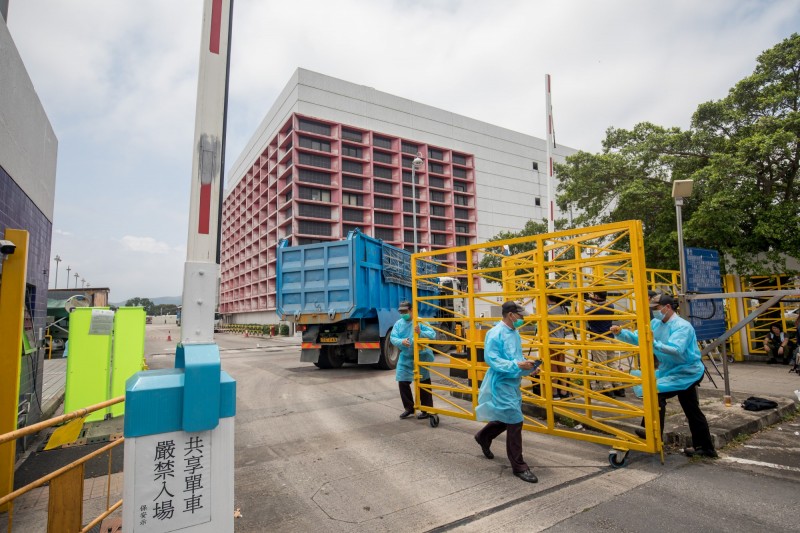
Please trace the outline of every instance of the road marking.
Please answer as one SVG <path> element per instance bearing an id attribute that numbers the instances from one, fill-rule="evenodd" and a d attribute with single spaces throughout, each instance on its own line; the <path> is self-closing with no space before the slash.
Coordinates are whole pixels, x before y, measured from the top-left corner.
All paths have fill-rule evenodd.
<path id="1" fill-rule="evenodd" d="M 788 452 L 796 453 L 800 452 L 800 448 L 794 447 L 769 446 L 749 445 L 744 445 L 745 448 L 753 449 L 766 450 L 778 450 Z"/>
<path id="2" fill-rule="evenodd" d="M 800 468 L 759 461 L 751 460 L 742 458 L 727 456 L 720 458 L 721 461 L 737 463 L 747 465 L 758 466 L 776 469 L 780 470 L 784 470 L 796 472 L 800 472 Z"/>

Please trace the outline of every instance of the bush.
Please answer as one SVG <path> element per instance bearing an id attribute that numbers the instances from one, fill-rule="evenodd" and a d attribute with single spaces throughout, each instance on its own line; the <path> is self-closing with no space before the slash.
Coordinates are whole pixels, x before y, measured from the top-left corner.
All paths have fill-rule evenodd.
<path id="1" fill-rule="evenodd" d="M 279 334 L 282 336 L 288 336 L 289 334 L 289 328 L 288 324 L 284 323 L 280 324 Z"/>

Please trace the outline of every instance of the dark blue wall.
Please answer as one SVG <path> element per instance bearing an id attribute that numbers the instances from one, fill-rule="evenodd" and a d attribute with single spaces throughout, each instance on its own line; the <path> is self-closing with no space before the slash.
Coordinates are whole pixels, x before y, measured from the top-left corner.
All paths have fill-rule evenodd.
<path id="1" fill-rule="evenodd" d="M 32 315 L 34 332 L 38 334 L 39 329 L 45 327 L 49 273 L 52 224 L 1 166 L 0 169 L 0 233 L 4 238 L 6 228 L 25 230 L 29 232 L 29 241 L 27 275 L 27 294 Z M 29 414 L 23 424 L 31 424 L 40 420 L 43 382 L 43 364 L 44 350 L 38 350 L 33 357 L 26 357 L 23 361 L 20 382 L 20 403 L 29 403 Z"/>

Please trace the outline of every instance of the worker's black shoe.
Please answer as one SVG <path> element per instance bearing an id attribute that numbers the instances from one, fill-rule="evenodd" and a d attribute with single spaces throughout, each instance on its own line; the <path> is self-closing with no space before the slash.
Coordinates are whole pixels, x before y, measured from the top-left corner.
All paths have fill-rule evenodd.
<path id="1" fill-rule="evenodd" d="M 686 456 L 691 457 L 697 457 L 718 458 L 718 455 L 716 451 L 712 449 L 694 448 L 685 448 L 683 451 Z"/>
<path id="2" fill-rule="evenodd" d="M 520 472 L 514 472 L 515 476 L 526 482 L 533 483 L 538 483 L 538 478 L 533 474 L 531 470 L 527 470 Z"/>
<path id="3" fill-rule="evenodd" d="M 645 439 L 646 437 L 646 432 L 644 428 L 635 428 L 634 433 L 640 438 Z"/>
<path id="4" fill-rule="evenodd" d="M 494 455 L 492 451 L 490 450 L 490 446 L 486 445 L 483 444 L 480 440 L 476 434 L 474 437 L 475 441 L 479 444 L 485 457 L 488 459 L 493 459 Z"/>
<path id="5" fill-rule="evenodd" d="M 422 412 L 417 415 L 417 419 L 426 419 L 430 417 L 429 413 L 426 412 Z"/>
<path id="6" fill-rule="evenodd" d="M 414 415 L 415 410 L 410 410 L 406 409 L 404 412 L 399 415 L 399 418 L 404 419 Z"/>
<path id="7" fill-rule="evenodd" d="M 618 390 L 614 390 L 614 396 L 617 397 L 626 397 L 626 393 L 624 389 L 616 389 Z"/>

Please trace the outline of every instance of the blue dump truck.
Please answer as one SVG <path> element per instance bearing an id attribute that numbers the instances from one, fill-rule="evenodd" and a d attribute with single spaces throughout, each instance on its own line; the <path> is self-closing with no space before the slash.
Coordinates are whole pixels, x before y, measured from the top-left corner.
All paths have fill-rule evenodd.
<path id="1" fill-rule="evenodd" d="M 350 232 L 345 240 L 287 247 L 284 240 L 277 249 L 277 312 L 281 319 L 295 322 L 302 335 L 301 361 L 313 363 L 320 368 L 339 368 L 344 363 L 371 364 L 383 369 L 395 369 L 399 353 L 389 341 L 392 326 L 400 317 L 397 309 L 399 302 L 412 299 L 410 253 L 354 230 Z M 438 296 L 439 287 L 419 281 L 418 296 Z M 438 310 L 431 305 L 419 304 L 419 317 L 435 317 Z M 434 264 L 419 262 L 420 272 L 432 274 L 436 272 Z"/>

